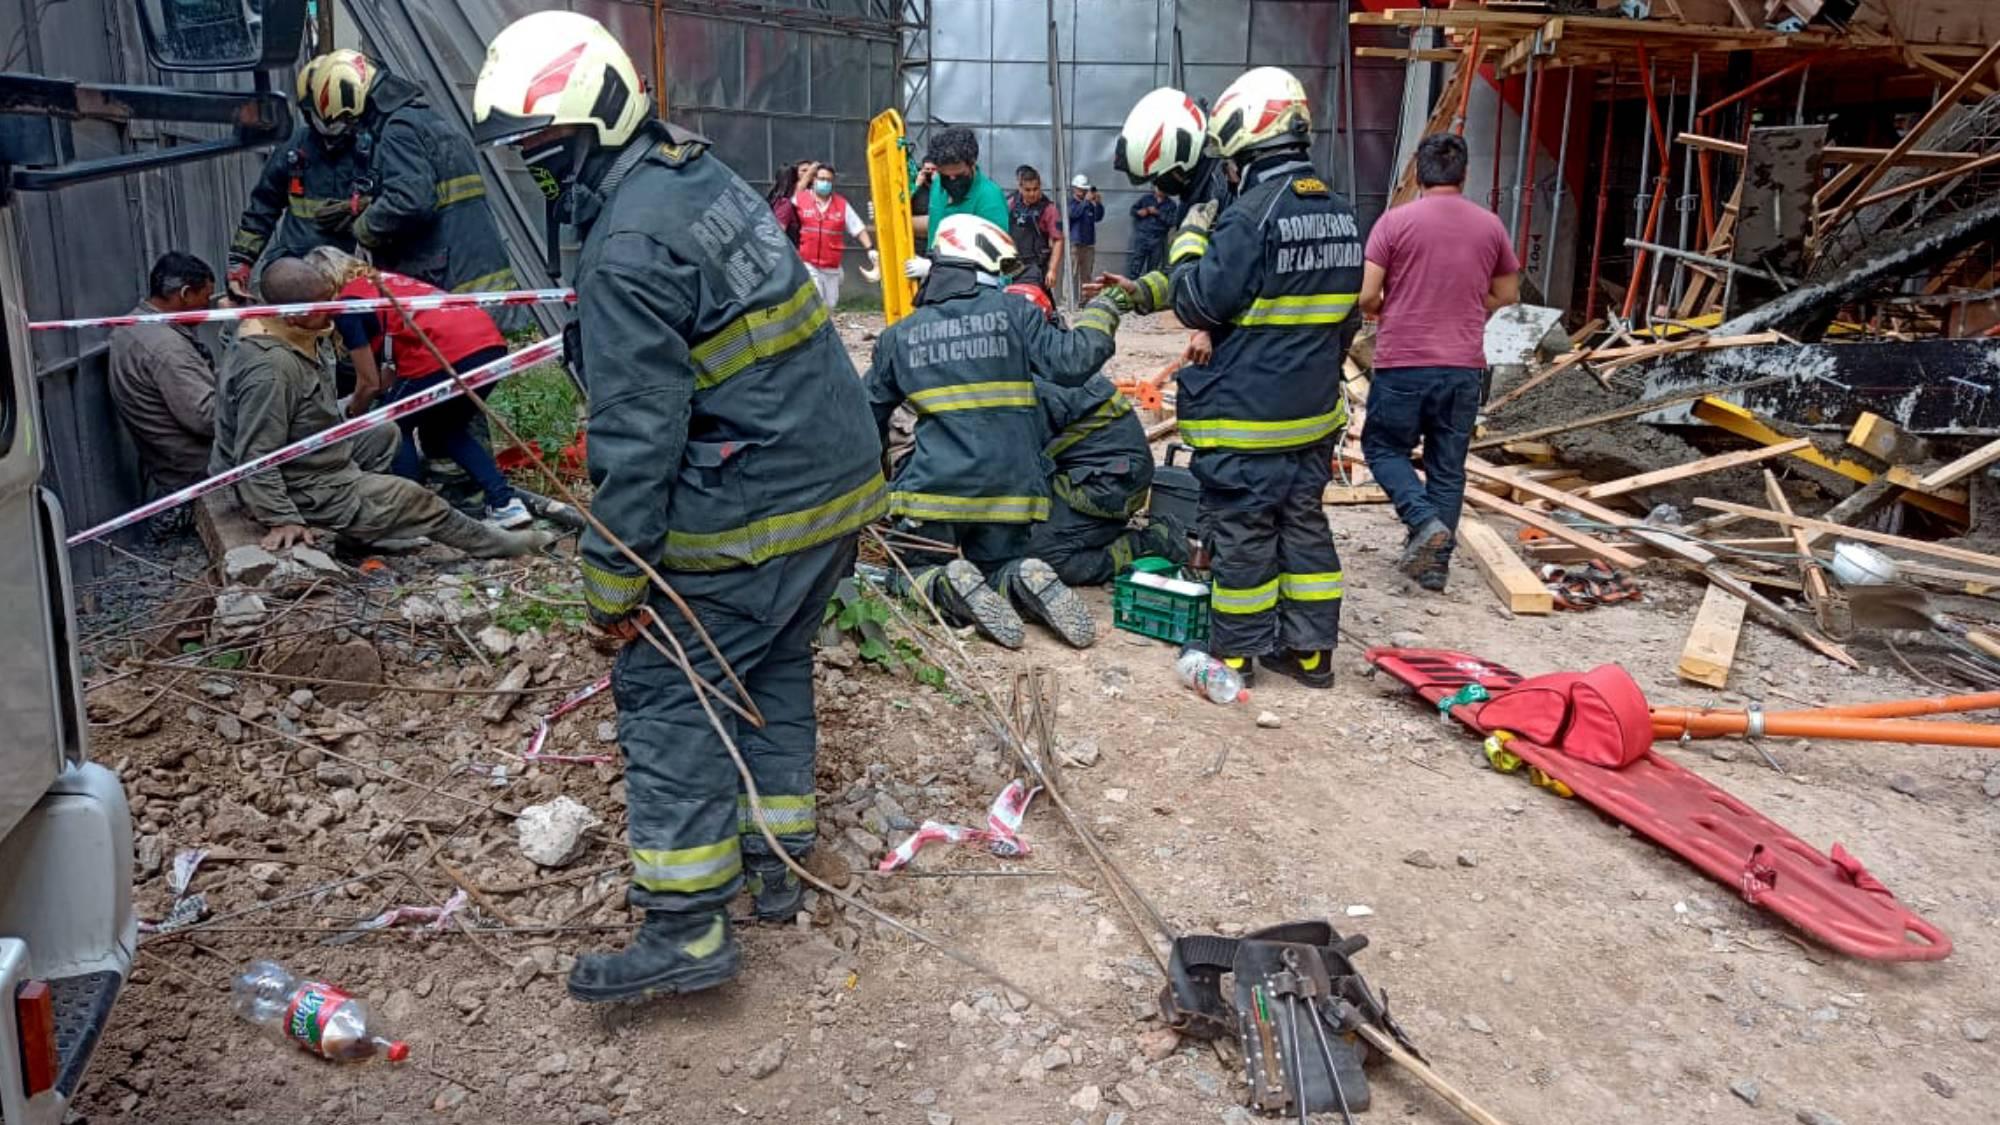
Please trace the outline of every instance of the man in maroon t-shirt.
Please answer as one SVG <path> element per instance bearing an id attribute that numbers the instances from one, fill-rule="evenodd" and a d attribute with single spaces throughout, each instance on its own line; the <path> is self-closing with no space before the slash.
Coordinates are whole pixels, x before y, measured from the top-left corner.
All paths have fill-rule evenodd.
<path id="1" fill-rule="evenodd" d="M 1462 197 L 1468 155 L 1464 139 L 1450 133 L 1424 137 L 1415 158 L 1422 198 L 1389 210 L 1375 225 L 1367 242 L 1360 307 L 1379 321 L 1362 447 L 1370 472 L 1387 493 L 1409 533 L 1398 567 L 1430 591 L 1444 590 L 1465 488 L 1465 462 L 1481 399 L 1485 367 L 1483 339 L 1487 315 L 1519 300 L 1519 266 L 1507 231 L 1493 213 Z M 1421 439 L 1425 476 L 1420 480 L 1410 458 Z"/>

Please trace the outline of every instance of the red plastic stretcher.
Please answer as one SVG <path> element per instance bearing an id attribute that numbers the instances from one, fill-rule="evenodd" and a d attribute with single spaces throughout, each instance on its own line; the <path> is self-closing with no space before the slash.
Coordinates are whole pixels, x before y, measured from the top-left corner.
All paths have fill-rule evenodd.
<path id="1" fill-rule="evenodd" d="M 1564 784 L 1578 796 L 1741 894 L 1749 902 L 1772 912 L 1834 950 L 1860 958 L 1882 961 L 1936 961 L 1950 955 L 1953 943 L 1941 930 L 1910 910 L 1836 843 L 1829 858 L 1763 815 L 1697 775 L 1650 750 L 1622 770 L 1595 766 L 1515 735 L 1505 748 Z M 1410 687 L 1433 706 L 1475 681 L 1495 695 L 1521 682 L 1520 676 L 1501 665 L 1451 650 L 1370 648 L 1366 659 Z M 1482 703 L 1453 705 L 1452 717 L 1477 733 L 1492 733 L 1478 722 Z"/>

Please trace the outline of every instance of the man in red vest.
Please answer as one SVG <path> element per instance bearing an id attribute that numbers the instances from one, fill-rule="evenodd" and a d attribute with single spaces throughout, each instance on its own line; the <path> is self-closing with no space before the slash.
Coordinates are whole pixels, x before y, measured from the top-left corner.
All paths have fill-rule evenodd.
<path id="1" fill-rule="evenodd" d="M 843 253 L 847 237 L 855 237 L 868 252 L 870 267 L 862 272 L 872 280 L 879 279 L 879 258 L 862 218 L 843 196 L 833 193 L 835 170 L 831 164 L 816 165 L 809 185 L 802 187 L 794 202 L 800 222 L 799 253 L 810 270 L 815 286 L 829 311 L 837 307 L 841 290 Z"/>

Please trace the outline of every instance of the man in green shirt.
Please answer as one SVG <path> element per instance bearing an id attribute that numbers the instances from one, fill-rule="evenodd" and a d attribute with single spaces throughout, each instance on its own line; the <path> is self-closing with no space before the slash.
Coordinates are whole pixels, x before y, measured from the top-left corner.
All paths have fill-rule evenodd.
<path id="1" fill-rule="evenodd" d="M 978 168 L 979 147 L 975 134 L 968 128 L 952 127 L 933 132 L 926 145 L 924 162 L 911 181 L 912 195 L 929 185 L 928 214 L 914 217 L 917 231 L 925 236 L 926 251 L 930 248 L 937 228 L 948 215 L 974 214 L 1006 230 L 1010 214 L 1003 191 Z"/>

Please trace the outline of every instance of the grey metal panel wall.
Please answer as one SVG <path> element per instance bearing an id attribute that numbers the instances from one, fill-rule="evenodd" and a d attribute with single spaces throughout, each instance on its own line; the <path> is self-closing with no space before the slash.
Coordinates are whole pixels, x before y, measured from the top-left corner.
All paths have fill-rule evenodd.
<path id="1" fill-rule="evenodd" d="M 1366 223 L 1384 208 L 1402 92 L 1402 62 L 1359 59 L 1354 71 L 1355 169 L 1346 169 L 1338 99 L 1339 4 L 1331 0 L 1059 0 L 1055 5 L 1068 166 L 1104 191 L 1107 215 L 1097 229 L 1100 252 L 1122 254 L 1129 240 L 1129 208 L 1142 193 L 1111 167 L 1113 145 L 1125 114 L 1144 93 L 1171 81 L 1176 19 L 1179 26 L 1187 91 L 1210 101 L 1243 70 L 1256 65 L 1285 65 L 1307 86 L 1315 110 L 1314 158 L 1355 201 Z M 938 124 L 971 126 L 980 137 L 983 168 L 1004 187 L 1012 189 L 1014 167 L 1025 162 L 1051 177 L 1051 97 L 1047 81 L 1047 0 L 933 0 L 931 28 L 912 40 L 912 56 L 929 51 L 927 72 L 906 81 L 907 115 L 916 134 Z M 1378 31 L 1355 34 L 1357 45 L 1389 45 L 1395 41 Z"/>
<path id="2" fill-rule="evenodd" d="M 124 313 L 142 296 L 150 262 L 169 248 L 198 253 L 218 270 L 262 155 L 240 155 L 18 198 L 16 229 L 25 290 L 23 303 L 31 320 Z M 35 333 L 32 352 L 42 400 L 46 479 L 62 500 L 72 528 L 123 512 L 144 499 L 135 454 L 106 392 L 107 332 Z M 0 0 L 0 68 L 86 81 L 166 84 L 147 63 L 131 5 L 113 0 L 52 4 L 40 0 Z M 161 148 L 217 138 L 222 132 L 211 127 L 83 122 L 55 128 L 66 155 L 78 159 Z M 100 571 L 107 548 L 94 545 L 76 552 L 72 561 L 80 581 Z M 171 83 L 186 88 L 249 88 L 249 79 L 178 76 Z M 124 544 L 144 544 L 143 529 L 120 537 Z"/>

